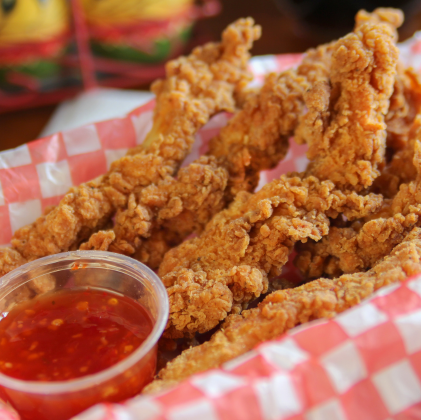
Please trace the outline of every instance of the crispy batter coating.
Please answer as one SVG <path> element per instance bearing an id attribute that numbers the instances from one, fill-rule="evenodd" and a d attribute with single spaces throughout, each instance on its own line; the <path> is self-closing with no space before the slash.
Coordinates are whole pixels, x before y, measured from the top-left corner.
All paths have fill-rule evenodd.
<path id="1" fill-rule="evenodd" d="M 209 43 L 203 46 L 195 48 L 189 56 L 170 61 L 166 66 L 167 78 L 154 82 L 151 89 L 159 99 L 156 105 L 154 117 L 154 125 L 144 142 L 149 151 L 155 155 L 162 156 L 167 160 L 174 160 L 176 168 L 189 151 L 195 134 L 208 120 L 210 116 L 222 110 L 235 111 L 235 96 L 245 89 L 252 77 L 247 68 L 250 56 L 249 52 L 255 40 L 260 37 L 261 31 L 260 26 L 255 26 L 252 18 L 238 20 L 226 28 L 222 35 L 222 43 Z"/>
<path id="2" fill-rule="evenodd" d="M 374 192 L 383 194 L 387 198 L 393 198 L 398 192 L 401 184 L 408 183 L 416 178 L 417 174 L 417 169 L 413 163 L 414 155 L 414 149 L 416 141 L 421 141 L 421 115 L 417 115 L 414 120 L 408 132 L 405 132 L 405 144 L 392 157 L 391 161 L 385 166 L 380 175 L 375 181 L 371 189 Z M 402 139 L 403 135 L 399 138 Z"/>
<path id="3" fill-rule="evenodd" d="M 273 181 L 254 194 L 240 192 L 230 207 L 215 215 L 200 236 L 186 241 L 166 254 L 158 271 L 168 292 L 170 301 L 170 314 L 168 327 L 165 334 L 169 337 L 189 336 L 197 331 L 202 333 L 215 327 L 234 307 L 249 301 L 267 290 L 269 272 L 275 276 L 286 262 L 296 241 L 305 241 L 309 238 L 316 240 L 327 234 L 329 226 L 329 217 L 336 217 L 339 212 L 352 219 L 365 216 L 379 209 L 382 204 L 382 198 L 371 194 L 365 197 L 352 193 L 346 194 L 335 188 L 333 183 L 329 181 L 320 182 L 314 177 L 303 178 L 293 175 L 285 176 Z"/>
<path id="4" fill-rule="evenodd" d="M 115 237 L 115 233 L 111 230 L 101 230 L 91 235 L 91 236 L 87 242 L 81 244 L 79 248 L 81 250 L 96 250 L 107 251 L 110 244 L 114 241 Z"/>
<path id="5" fill-rule="evenodd" d="M 35 222 L 16 231 L 12 239 L 12 246 L 24 257 L 28 259 L 36 259 L 44 256 L 69 250 L 74 243 L 83 238 L 92 230 L 105 223 L 112 213 L 114 206 L 124 205 L 126 195 L 118 189 L 117 184 L 111 185 L 110 179 L 118 176 L 120 180 L 124 178 L 118 170 L 111 169 L 110 173 L 77 187 L 72 187 L 57 206 L 39 218 Z"/>
<path id="6" fill-rule="evenodd" d="M 261 90 L 250 96 L 243 107 L 210 143 L 209 156 L 200 158 L 187 167 L 180 170 L 177 179 L 169 178 L 157 185 L 150 186 L 137 198 L 132 194 L 128 209 L 117 213 L 115 228 L 117 238 L 109 250 L 146 257 L 140 260 L 149 265 L 154 261 L 153 269 L 162 261 L 163 253 L 159 259 L 155 250 L 153 259 L 149 259 L 153 246 L 157 246 L 161 251 L 167 251 L 170 247 L 153 238 L 157 231 L 168 233 L 169 241 L 176 245 L 193 232 L 200 233 L 211 217 L 227 205 L 239 191 L 253 191 L 259 181 L 259 171 L 274 167 L 286 154 L 288 147 L 288 139 L 292 134 L 304 107 L 303 93 L 307 86 L 307 80 L 302 76 L 297 76 L 296 72 L 291 70 L 278 75 L 270 74 Z M 149 247 L 149 252 L 142 252 L 141 247 Z M 179 239 L 174 243 L 175 236 Z M 152 239 L 141 240 L 148 237 Z"/>
<path id="7" fill-rule="evenodd" d="M 175 230 L 169 230 L 163 227 L 157 227 L 153 229 L 150 237 L 146 239 L 142 239 L 142 244 L 136 251 L 132 257 L 154 269 L 158 269 L 162 261 L 165 254 L 172 248 L 180 244 L 181 241 L 179 233 Z"/>
<path id="8" fill-rule="evenodd" d="M 379 174 L 378 166 L 383 162 L 386 137 L 384 118 L 389 108 L 389 99 L 392 94 L 398 56 L 398 50 L 395 44 L 396 25 L 401 23 L 401 13 L 396 12 L 396 19 L 364 18 L 364 22 L 357 22 L 355 32 L 349 34 L 334 44 L 329 82 L 322 79 L 316 82 L 311 90 L 306 95 L 306 104 L 309 110 L 307 116 L 302 121 L 296 135 L 298 142 L 309 144 L 308 157 L 311 161 L 306 174 L 311 174 L 322 180 L 329 179 L 339 187 L 359 191 L 371 185 L 373 181 Z"/>
<path id="9" fill-rule="evenodd" d="M 355 19 L 355 30 L 357 30 L 363 25 L 367 23 L 373 24 L 384 23 L 389 24 L 392 31 L 392 35 L 396 42 L 398 38 L 398 34 L 397 29 L 402 25 L 404 18 L 403 12 L 399 9 L 391 8 L 377 8 L 372 12 L 367 12 L 366 10 L 362 9 L 356 14 Z"/>
<path id="10" fill-rule="evenodd" d="M 227 203 L 240 191 L 253 191 L 258 183 L 260 170 L 273 168 L 286 155 L 289 145 L 289 139 L 293 134 L 304 108 L 303 94 L 309 85 L 305 77 L 297 74 L 296 70 L 289 70 L 278 74 L 273 73 L 268 75 L 261 90 L 250 98 L 245 104 L 243 109 L 235 115 L 216 137 L 211 140 L 209 147 L 209 154 L 217 157 L 223 167 L 227 168 L 229 174 L 228 187 L 225 193 Z"/>
<path id="11" fill-rule="evenodd" d="M 252 191 L 257 185 L 260 171 L 274 167 L 286 154 L 288 147 L 288 139 L 292 135 L 304 108 L 303 93 L 308 86 L 306 79 L 291 70 L 278 75 L 274 74 L 269 75 L 262 89 L 249 97 L 244 106 L 229 122 L 217 137 L 212 140 L 209 155 L 201 158 L 179 171 L 176 178 L 168 177 L 159 183 L 140 190 L 138 195 L 135 191 L 129 196 L 128 208 L 117 211 L 114 229 L 116 237 L 109 250 L 130 255 L 135 253 L 143 262 L 156 269 L 162 259 L 158 257 L 158 250 L 165 251 L 170 248 L 170 243 L 176 245 L 193 232 L 200 233 L 211 217 L 227 205 L 240 190 Z M 168 234 L 168 246 L 163 245 L 164 231 Z M 158 231 L 162 233 L 159 242 L 153 238 Z M 145 253 L 141 250 L 146 247 L 150 248 Z"/>
<path id="12" fill-rule="evenodd" d="M 252 191 L 258 183 L 259 171 L 273 167 L 284 157 L 288 148 L 288 139 L 293 134 L 304 109 L 303 93 L 315 82 L 328 79 L 332 52 L 336 44 L 332 43 L 308 52 L 297 70 L 289 70 L 277 75 L 271 73 L 260 91 L 250 94 L 243 108 L 211 142 L 209 154 L 218 158 L 218 165 L 228 170 L 229 175 L 227 189 L 225 181 L 216 183 L 209 194 L 209 187 L 206 192 L 192 190 L 190 183 L 179 182 L 170 178 L 152 188 L 156 197 L 168 196 L 168 188 L 172 190 L 170 203 L 162 199 L 158 205 L 148 205 L 142 197 L 131 194 L 127 210 L 120 210 L 117 214 L 115 227 L 116 239 L 109 249 L 131 255 L 135 253 L 145 263 L 155 268 L 161 260 L 159 253 L 167 250 L 181 241 L 192 232 L 200 233 L 207 221 L 218 211 L 230 202 L 238 191 Z M 159 230 L 160 240 L 146 239 L 155 235 Z M 165 246 L 163 229 L 167 232 L 169 239 Z M 225 189 L 223 201 L 217 188 Z M 185 173 L 195 171 L 195 167 L 187 169 Z M 150 248 L 145 253 L 141 250 L 146 247 Z M 215 172 L 217 168 L 213 167 L 208 169 Z M 203 200 L 204 193 L 209 198 Z M 167 213 L 165 218 L 160 216 Z"/>
<path id="13" fill-rule="evenodd" d="M 118 211 L 116 215 L 114 230 L 117 238 L 110 247 L 110 251 L 123 253 L 130 255 L 137 251 L 149 241 L 140 239 L 155 236 L 157 231 L 167 231 L 169 243 L 174 241 L 174 234 L 178 235 L 177 244 L 194 231 L 200 231 L 209 219 L 224 206 L 223 196 L 227 184 L 228 174 L 224 168 L 218 165 L 215 158 L 203 156 L 178 172 L 177 179 L 169 177 L 157 184 L 152 185 L 130 195 L 127 209 Z M 142 261 L 149 264 L 148 261 Z"/>
<path id="14" fill-rule="evenodd" d="M 0 276 L 1 276 L 28 262 L 19 252 L 9 247 L 2 247 L 0 250 Z"/>
<path id="15" fill-rule="evenodd" d="M 421 87 L 419 75 L 411 68 L 405 69 L 401 63 L 398 63 L 394 84 L 394 89 L 390 101 L 388 112 L 385 118 L 387 126 L 387 147 L 396 151 L 401 149 L 405 146 L 410 128 L 416 116 L 421 111 Z M 397 28 L 402 25 L 403 17 L 401 11 L 395 9 L 379 8 L 372 13 L 368 13 L 363 10 L 359 12 L 356 17 L 356 26 L 359 26 L 368 21 L 389 23 L 393 28 Z M 398 35 L 395 29 L 394 34 L 396 40 Z"/>
<path id="16" fill-rule="evenodd" d="M 396 28 L 380 19 L 356 25 L 356 32 L 314 53 L 329 57 L 332 50 L 332 63 L 329 76 L 333 87 L 324 106 L 327 110 L 326 129 L 316 124 L 315 138 L 320 135 L 318 143 L 310 139 L 309 154 L 311 160 L 308 172 L 330 181 L 321 182 L 315 177 L 306 178 L 285 176 L 267 185 L 252 197 L 240 193 L 229 208 L 217 214 L 209 223 L 200 237 L 189 240 L 166 254 L 159 270 L 170 297 L 170 317 L 166 335 L 172 337 L 208 331 L 225 318 L 228 313 L 266 291 L 268 275 L 278 275 L 296 242 L 305 242 L 309 239 L 319 240 L 327 234 L 330 225 L 329 216 L 334 218 L 341 212 L 350 220 L 379 209 L 381 198 L 340 192 L 350 187 L 358 190 L 369 185 L 377 174 L 376 164 L 383 159 L 386 128 L 384 119 L 392 92 L 398 54 L 394 43 Z M 329 66 L 320 66 L 313 69 L 314 85 L 311 93 L 319 106 L 318 88 L 328 87 L 324 82 Z M 354 139 L 351 135 L 363 138 L 363 143 L 367 143 L 366 157 L 375 159 L 362 163 L 346 155 L 364 152 Z M 313 64 L 314 60 L 308 57 L 308 63 Z M 363 168 L 369 170 L 365 177 Z M 358 202 L 357 212 L 353 207 Z M 305 125 L 310 121 L 304 118 Z M 340 189 L 333 188 L 336 183 Z"/>
<path id="17" fill-rule="evenodd" d="M 259 177 L 259 171 L 272 168 L 283 158 L 287 151 L 289 138 L 293 133 L 303 112 L 304 106 L 303 95 L 311 82 L 328 73 L 332 46 L 323 46 L 307 53 L 303 61 L 296 70 L 288 70 L 278 75 L 272 74 L 268 75 L 262 89 L 249 94 L 243 108 L 234 116 L 216 138 L 211 140 L 208 158 L 217 157 L 217 165 L 202 158 L 181 170 L 177 180 L 168 177 L 165 181 L 151 188 L 153 200 L 148 204 L 150 200 L 133 195 L 127 210 L 119 211 L 115 224 L 116 239 L 110 247 L 110 250 L 136 256 L 141 261 L 153 268 L 157 269 L 166 251 L 182 242 L 191 232 L 200 233 L 212 216 L 231 202 L 235 194 L 242 190 L 251 191 L 256 187 Z M 205 177 L 197 175 L 199 165 L 203 169 L 206 164 L 208 173 Z M 164 196 L 172 200 L 154 198 Z M 201 183 L 205 188 L 197 188 Z M 228 175 L 228 186 L 225 179 Z"/>
<path id="18" fill-rule="evenodd" d="M 190 56 L 179 58 L 168 63 L 166 67 L 167 78 L 154 83 L 153 90 L 157 96 L 153 127 L 143 144 L 129 151 L 127 155 L 113 163 L 108 173 L 92 181 L 70 189 L 58 206 L 32 224 L 17 230 L 12 240 L 12 245 L 25 259 L 33 259 L 68 250 L 78 244 L 105 225 L 115 211 L 126 206 L 129 196 L 134 190 L 158 183 L 167 176 L 174 174 L 181 162 L 189 151 L 197 130 L 205 124 L 212 115 L 222 110 L 234 111 L 235 105 L 235 96 L 250 81 L 250 75 L 247 69 L 250 49 L 254 40 L 260 36 L 260 28 L 253 25 L 253 19 L 239 19 L 224 31 L 221 44 L 211 43 L 195 49 Z M 20 257 L 15 258 L 16 266 Z M 2 270 L 0 275 L 6 274 Z"/>
<path id="19" fill-rule="evenodd" d="M 294 134 L 294 139 L 297 144 L 304 144 L 315 135 L 315 126 L 320 126 L 319 119 L 325 121 L 328 116 L 327 112 L 330 98 L 330 74 L 331 70 L 332 54 L 338 42 L 334 41 L 329 44 L 319 46 L 318 48 L 309 50 L 305 55 L 299 69 L 299 73 L 305 75 L 310 85 L 304 95 L 305 104 L 307 108 L 307 112 L 300 117 L 299 123 Z"/>
<path id="20" fill-rule="evenodd" d="M 416 228 L 406 237 L 403 242 L 395 247 L 390 255 L 367 272 L 347 275 L 331 280 L 322 278 L 293 289 L 281 290 L 268 295 L 257 308 L 244 311 L 241 315 L 230 315 L 221 328 L 209 341 L 185 351 L 159 372 L 157 379 L 145 388 L 144 393 L 157 392 L 175 384 L 196 373 L 215 368 L 228 361 L 245 353 L 263 341 L 274 339 L 286 331 L 302 323 L 321 318 L 330 318 L 356 305 L 375 291 L 389 284 L 404 280 L 410 276 L 421 272 L 421 230 Z"/>
<path id="21" fill-rule="evenodd" d="M 401 242 L 411 229 L 421 224 L 421 142 L 416 140 L 414 144 L 414 157 L 413 164 L 417 171 L 417 176 L 415 180 L 401 185 L 399 192 L 392 200 L 386 200 L 379 212 L 371 215 L 365 223 L 359 222 L 344 228 L 331 228 L 329 234 L 318 243 L 310 243 L 300 246 L 300 251 L 295 262 L 296 266 L 308 277 L 313 278 L 324 274 L 335 276 L 341 273 L 353 273 L 366 270 L 390 252 L 394 246 Z M 421 134 L 418 129 L 417 135 Z"/>
<path id="22" fill-rule="evenodd" d="M 187 167 L 180 170 L 176 179 L 169 175 L 145 188 L 137 186 L 129 196 L 127 207 L 119 209 L 116 214 L 114 230 L 116 238 L 109 247 L 110 251 L 131 255 L 135 254 L 143 262 L 154 268 L 158 266 L 166 249 L 179 243 L 194 230 L 199 231 L 208 220 L 226 204 L 222 200 L 228 176 L 225 169 L 216 165 L 215 159 L 202 157 Z M 252 26 L 252 20 L 244 20 L 240 23 L 244 26 L 242 36 L 238 36 L 238 27 L 234 32 L 230 26 L 223 36 L 223 43 L 225 43 L 225 54 L 230 59 L 234 56 L 241 57 L 241 66 L 247 67 L 248 52 L 254 39 L 260 35 L 258 28 Z M 240 80 L 237 87 L 233 85 L 233 80 L 238 80 L 235 75 L 235 67 L 227 60 L 228 64 L 221 59 L 218 67 L 215 63 L 208 67 L 215 73 L 212 77 L 217 78 L 218 72 L 222 72 L 220 83 L 227 84 L 227 74 L 229 83 L 233 90 L 228 97 L 233 97 L 245 87 L 246 76 Z M 196 50 L 205 63 L 215 62 L 215 47 Z M 174 107 L 174 98 L 161 103 L 162 109 L 168 108 L 168 112 L 156 112 L 172 123 L 174 118 L 171 114 Z M 212 95 L 201 87 L 202 80 L 196 80 L 197 86 L 193 83 L 193 77 L 198 72 L 196 68 L 195 73 L 191 75 L 191 88 L 200 91 L 193 93 L 199 98 Z M 159 139 L 154 136 L 154 129 L 145 143 L 151 142 L 151 148 L 162 147 Z M 197 128 L 189 133 L 182 133 L 182 137 L 192 143 Z M 158 94 L 163 90 L 162 82 L 158 82 L 154 88 Z M 169 85 L 164 88 L 172 98 L 174 94 L 173 87 Z M 191 98 L 186 95 L 180 98 L 190 106 Z M 167 243 L 164 243 L 164 230 L 168 232 Z M 240 63 L 234 62 L 235 66 L 240 67 Z M 176 73 L 173 67 L 169 73 Z M 182 118 L 183 124 L 186 116 Z M 163 124 L 161 120 L 157 125 Z"/>
<path id="23" fill-rule="evenodd" d="M 390 100 L 389 110 L 385 119 L 387 126 L 387 147 L 394 152 L 400 151 L 406 146 L 412 125 L 416 117 L 421 111 L 421 77 L 411 68 L 404 68 L 400 63 L 397 68 L 398 70 L 395 79 L 394 90 Z"/>

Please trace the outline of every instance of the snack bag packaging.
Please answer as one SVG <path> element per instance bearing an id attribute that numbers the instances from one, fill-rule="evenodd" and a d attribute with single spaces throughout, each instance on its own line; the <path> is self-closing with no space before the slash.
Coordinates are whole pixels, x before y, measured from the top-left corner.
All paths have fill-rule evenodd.
<path id="1" fill-rule="evenodd" d="M 83 0 L 82 3 L 91 38 L 91 44 L 95 54 L 120 60 L 149 63 L 162 61 L 179 52 L 188 40 L 194 19 L 193 9 L 193 0 L 158 0 L 154 1 L 144 0 Z"/>
<path id="2" fill-rule="evenodd" d="M 49 79 L 54 78 L 60 71 L 59 59 L 64 52 L 70 40 L 69 16 L 69 6 L 66 0 L 49 0 L 45 1 L 33 0 L 12 0 L 1 2 L 0 9 L 0 87 L 8 92 L 18 92 L 20 87 L 41 90 L 47 87 Z"/>
<path id="3" fill-rule="evenodd" d="M 421 274 L 401 283 L 385 287 L 359 305 L 330 320 L 319 320 L 294 328 L 276 340 L 264 343 L 248 353 L 227 363 L 220 368 L 193 376 L 172 389 L 156 395 L 141 395 L 120 404 L 98 404 L 76 417 L 80 420 L 266 420 L 290 419 L 322 420 L 421 419 Z M 8 244 L 13 231 L 35 220 L 46 207 L 57 203 L 70 186 L 79 184 L 104 173 L 113 161 L 126 153 L 127 149 L 141 143 L 151 127 L 154 103 L 152 101 L 130 113 L 127 117 L 109 120 L 58 133 L 14 149 L 0 153 L 0 244 Z M 298 146 L 291 141 L 290 151 L 278 167 L 262 174 L 261 185 L 287 171 L 302 171 L 307 163 L 305 146 Z M 280 71 L 299 63 L 300 55 L 254 57 L 249 64 L 259 82 L 269 71 Z M 192 151 L 184 165 L 206 152 L 208 142 L 228 120 L 228 114 L 218 114 L 198 134 Z M 421 71 L 421 33 L 400 45 L 402 61 Z M 16 420 L 16 415 L 0 405 L 0 419 Z M 292 265 L 288 263 L 283 274 L 288 279 L 297 275 Z"/>

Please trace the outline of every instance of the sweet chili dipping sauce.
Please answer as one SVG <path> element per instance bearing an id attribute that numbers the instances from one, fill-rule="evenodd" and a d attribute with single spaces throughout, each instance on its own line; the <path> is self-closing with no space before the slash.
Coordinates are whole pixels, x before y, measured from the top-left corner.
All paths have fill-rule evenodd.
<path id="1" fill-rule="evenodd" d="M 13 307 L 9 313 L 3 313 L 3 317 L 0 321 L 0 372 L 7 376 L 26 381 L 40 381 L 44 382 L 68 381 L 101 372 L 128 357 L 146 340 L 153 328 L 153 322 L 148 312 L 140 303 L 129 297 L 95 288 L 84 288 L 65 290 L 45 294 Z M 91 405 L 101 400 L 118 401 L 136 394 L 153 378 L 156 361 L 156 348 L 155 353 L 141 369 L 131 376 L 126 373 L 122 376 L 130 379 L 128 383 L 110 383 L 98 391 L 100 395 L 92 394 L 92 390 L 83 393 L 79 400 L 88 398 L 90 392 L 93 401 L 69 401 L 68 415 L 61 401 L 60 410 L 65 412 L 56 418 L 66 418 L 80 411 L 78 404 L 82 406 Z M 44 418 L 32 413 L 30 409 L 23 417 L 30 419 Z M 47 414 L 45 418 L 55 418 Z M 33 405 L 39 409 L 35 401 Z"/>
<path id="2" fill-rule="evenodd" d="M 13 308 L 0 322 L 0 372 L 18 379 L 34 381 L 64 381 L 99 372 L 124 359 L 143 343 L 153 328 L 152 320 L 146 310 L 137 302 L 131 298 L 99 290 L 83 290 L 73 289 L 45 295 Z"/>

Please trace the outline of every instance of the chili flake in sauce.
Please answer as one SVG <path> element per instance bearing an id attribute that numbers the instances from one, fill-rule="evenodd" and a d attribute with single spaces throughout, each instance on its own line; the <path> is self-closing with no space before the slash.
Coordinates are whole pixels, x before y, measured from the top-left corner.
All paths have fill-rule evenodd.
<path id="1" fill-rule="evenodd" d="M 152 330 L 153 326 L 152 320 L 145 308 L 134 299 L 95 288 L 66 290 L 42 295 L 12 308 L 0 322 L 0 372 L 17 379 L 37 381 L 60 381 L 73 379 L 102 371 L 124 359 L 144 342 Z"/>

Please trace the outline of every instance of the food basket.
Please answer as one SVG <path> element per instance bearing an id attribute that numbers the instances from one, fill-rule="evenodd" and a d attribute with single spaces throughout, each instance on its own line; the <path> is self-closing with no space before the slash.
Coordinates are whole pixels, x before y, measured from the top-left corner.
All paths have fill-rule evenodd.
<path id="1" fill-rule="evenodd" d="M 276 340 L 262 344 L 250 352 L 216 369 L 194 376 L 164 393 L 137 397 L 121 404 L 97 405 L 78 416 L 78 420 L 109 420 L 114 419 L 135 420 L 191 420 L 249 420 L 301 419 L 316 420 L 413 419 L 421 417 L 421 275 L 382 289 L 371 298 L 331 320 L 319 320 L 295 328 Z M 15 230 L 39 217 L 45 208 L 57 203 L 70 186 L 79 184 L 104 173 L 114 160 L 124 155 L 127 149 L 141 143 L 152 126 L 153 101 L 135 110 L 125 117 L 104 121 L 46 137 L 0 154 L 0 244 L 7 244 Z M 249 64 L 259 83 L 269 71 L 280 71 L 295 65 L 300 61 L 301 55 L 291 55 L 254 57 Z M 306 147 L 291 143 L 290 151 L 277 168 L 263 173 L 260 186 L 286 172 L 303 170 L 307 162 L 305 155 Z M 214 117 L 197 135 L 193 150 L 184 164 L 188 164 L 206 151 L 208 142 L 228 120 L 229 115 L 222 113 Z M 402 61 L 420 70 L 421 65 L 421 34 L 417 34 L 414 38 L 400 45 Z M 292 265 L 288 263 L 283 274 L 287 278 L 298 276 Z M 5 408 L 0 413 L 1 419 L 12 419 L 14 415 Z"/>

